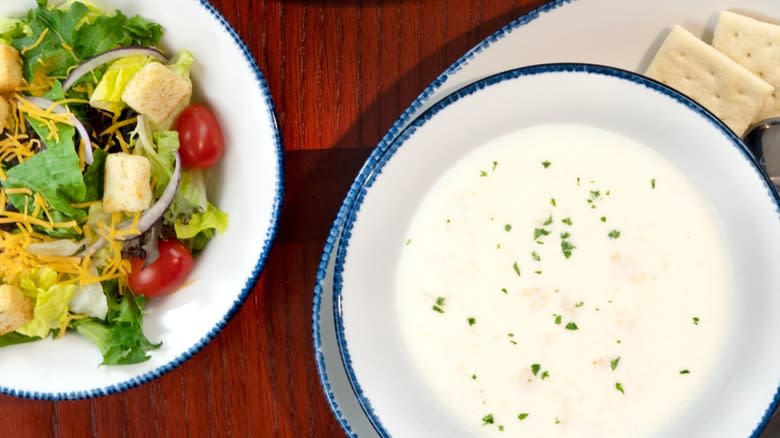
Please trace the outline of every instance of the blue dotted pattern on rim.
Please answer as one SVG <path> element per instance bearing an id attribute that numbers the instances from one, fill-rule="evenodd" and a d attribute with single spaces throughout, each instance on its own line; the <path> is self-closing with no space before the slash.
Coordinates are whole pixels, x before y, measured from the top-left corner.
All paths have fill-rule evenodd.
<path id="1" fill-rule="evenodd" d="M 239 309 L 248 296 L 266 262 L 277 231 L 283 197 L 284 176 L 283 157 L 283 148 L 276 120 L 275 109 L 269 87 L 253 56 L 234 29 L 216 9 L 206 0 L 197 0 L 198 4 L 209 12 L 222 26 L 231 37 L 236 45 L 241 51 L 246 61 L 253 70 L 257 84 L 270 113 L 277 159 L 276 165 L 278 170 L 274 201 L 272 222 L 267 232 L 259 259 L 244 286 L 240 294 L 224 317 L 202 338 L 186 351 L 170 362 L 144 374 L 114 385 L 83 391 L 53 393 L 22 391 L 5 387 L 0 387 L 0 393 L 23 398 L 49 401 L 86 399 L 121 392 L 148 382 L 161 376 L 176 368 L 196 354 L 222 330 Z"/>
<path id="2" fill-rule="evenodd" d="M 321 384 L 331 409 L 346 435 L 356 437 L 342 411 L 331 388 L 322 348 L 319 317 L 322 301 L 323 281 L 327 274 L 331 255 L 341 233 L 345 218 L 355 199 L 358 190 L 369 175 L 375 168 L 391 143 L 415 113 L 446 81 L 451 75 L 459 71 L 478 54 L 516 29 L 533 21 L 542 15 L 575 0 L 555 0 L 519 17 L 492 34 L 461 57 L 425 89 L 394 123 L 368 158 L 349 190 L 334 220 L 325 243 L 317 273 L 313 299 L 312 328 L 315 359 Z"/>
<path id="3" fill-rule="evenodd" d="M 775 203 L 780 215 L 780 197 L 765 172 L 752 156 L 739 137 L 711 113 L 690 99 L 660 83 L 632 72 L 611 67 L 589 64 L 562 63 L 532 66 L 502 72 L 471 84 L 451 94 L 435 104 L 416 119 L 390 144 L 387 152 L 381 156 L 376 168 L 361 187 L 356 187 L 354 206 L 343 215 L 345 220 L 344 229 L 337 250 L 333 290 L 334 312 L 337 340 L 343 363 L 349 380 L 361 406 L 376 430 L 383 437 L 390 436 L 363 391 L 355 375 L 345 337 L 340 305 L 343 282 L 343 270 L 353 225 L 366 195 L 385 165 L 400 147 L 422 126 L 442 110 L 461 99 L 493 85 L 520 77 L 552 73 L 584 73 L 608 76 L 635 83 L 667 96 L 708 120 L 738 149 L 763 181 L 767 194 Z M 758 438 L 770 419 L 778 404 L 780 397 L 780 382 L 776 394 L 749 438 Z"/>

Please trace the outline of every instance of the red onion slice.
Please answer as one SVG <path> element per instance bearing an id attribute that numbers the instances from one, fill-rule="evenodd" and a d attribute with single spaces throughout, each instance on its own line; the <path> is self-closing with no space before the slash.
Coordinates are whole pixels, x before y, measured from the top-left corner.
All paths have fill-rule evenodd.
<path id="1" fill-rule="evenodd" d="M 84 140 L 85 148 L 85 162 L 88 164 L 92 164 L 94 159 L 93 156 L 91 140 L 87 131 L 83 124 L 78 119 L 78 118 L 65 108 L 53 101 L 42 97 L 27 96 L 26 98 L 29 102 L 42 109 L 47 111 L 51 108 L 54 113 L 58 114 L 62 114 L 66 113 L 70 115 L 71 122 L 79 133 L 80 137 Z"/>
<path id="2" fill-rule="evenodd" d="M 112 61 L 129 56 L 144 55 L 152 57 L 162 62 L 168 62 L 167 57 L 157 50 L 153 48 L 143 47 L 128 47 L 113 49 L 86 60 L 72 71 L 62 85 L 63 90 L 66 91 L 70 88 L 82 77 L 98 67 Z"/>

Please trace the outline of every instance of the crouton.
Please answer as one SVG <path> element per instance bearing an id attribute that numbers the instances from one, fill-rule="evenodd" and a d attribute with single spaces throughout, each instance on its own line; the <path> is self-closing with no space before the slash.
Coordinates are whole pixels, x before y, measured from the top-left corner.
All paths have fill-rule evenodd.
<path id="1" fill-rule="evenodd" d="M 22 62 L 18 51 L 10 45 L 0 42 L 0 93 L 5 94 L 12 92 L 18 87 L 23 84 L 22 66 Z"/>
<path id="2" fill-rule="evenodd" d="M 168 129 L 178 115 L 189 102 L 192 92 L 192 84 L 190 80 L 179 75 L 160 63 L 155 62 L 146 65 L 129 81 L 122 95 L 122 100 L 134 110 L 150 119 L 163 129 Z"/>
<path id="3" fill-rule="evenodd" d="M 104 185 L 103 210 L 108 213 L 121 211 L 128 212 L 139 212 L 149 208 L 152 200 L 152 190 L 150 185 L 151 163 L 146 157 L 121 153 L 111 153 L 106 160 L 104 174 Z"/>
<path id="4" fill-rule="evenodd" d="M 0 336 L 17 329 L 32 320 L 33 314 L 32 304 L 19 288 L 11 285 L 0 285 Z"/>
<path id="5" fill-rule="evenodd" d="M 7 126 L 8 128 L 8 122 L 11 111 L 11 106 L 9 102 L 4 98 L 0 96 L 0 132 L 4 131 Z"/>

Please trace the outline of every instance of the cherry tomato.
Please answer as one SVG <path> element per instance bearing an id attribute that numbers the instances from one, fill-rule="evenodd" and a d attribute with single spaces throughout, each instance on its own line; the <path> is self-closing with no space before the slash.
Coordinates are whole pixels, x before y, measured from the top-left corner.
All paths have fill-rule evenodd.
<path id="1" fill-rule="evenodd" d="M 193 104 L 185 108 L 178 119 L 176 125 L 180 141 L 180 153 L 182 165 L 187 168 L 208 168 L 217 163 L 224 153 L 224 138 L 219 124 L 214 114 L 206 107 L 200 104 Z"/>
<path id="2" fill-rule="evenodd" d="M 193 259 L 188 249 L 179 241 L 175 240 L 160 240 L 158 244 L 159 258 L 144 268 L 143 265 L 144 261 L 140 258 L 134 258 L 130 259 L 132 270 L 128 279 L 129 287 L 134 293 L 148 297 L 154 297 L 171 293 L 184 283 L 193 268 Z"/>

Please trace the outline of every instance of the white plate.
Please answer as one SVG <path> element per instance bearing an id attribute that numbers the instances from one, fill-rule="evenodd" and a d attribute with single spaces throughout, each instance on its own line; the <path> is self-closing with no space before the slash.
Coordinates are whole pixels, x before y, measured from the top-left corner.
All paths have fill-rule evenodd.
<path id="1" fill-rule="evenodd" d="M 145 332 L 151 341 L 163 341 L 161 349 L 151 352 L 151 360 L 140 364 L 127 366 L 99 366 L 102 359 L 99 351 L 84 338 L 68 334 L 64 339 L 12 346 L 0 350 L 0 392 L 21 397 L 52 400 L 84 398 L 113 393 L 142 384 L 171 370 L 195 354 L 224 327 L 246 298 L 265 263 L 278 222 L 283 182 L 282 152 L 270 92 L 263 76 L 247 48 L 221 15 L 205 0 L 102 0 L 93 2 L 105 10 L 119 9 L 129 16 L 139 14 L 162 25 L 165 30 L 163 44 L 169 51 L 190 50 L 196 58 L 193 74 L 196 95 L 195 100 L 207 103 L 217 114 L 225 135 L 226 151 L 223 160 L 210 176 L 210 198 L 231 217 L 228 232 L 215 238 L 198 258 L 192 274 L 193 284 L 168 297 L 150 301 L 144 320 Z M 36 4 L 31 0 L 0 3 L 0 16 L 18 16 Z"/>
<path id="2" fill-rule="evenodd" d="M 780 259 L 780 197 L 738 137 L 699 105 L 659 84 L 626 71 L 583 64 L 552 64 L 502 72 L 456 91 L 423 113 L 393 142 L 376 169 L 361 188 L 346 220 L 336 259 L 334 290 L 337 335 L 346 372 L 363 408 L 380 434 L 401 437 L 441 437 L 470 436 L 450 418 L 420 378 L 409 356 L 398 322 L 401 318 L 394 286 L 402 246 L 413 218 L 428 191 L 452 166 L 477 147 L 522 129 L 548 123 L 571 123 L 588 125 L 619 134 L 652 148 L 682 171 L 713 208 L 733 262 L 735 287 L 739 294 L 731 310 L 732 326 L 724 342 L 724 353 L 698 402 L 652 436 L 718 438 L 749 436 L 765 424 L 765 416 L 780 382 L 780 354 L 775 341 L 780 325 L 775 313 L 780 307 L 780 271 L 770 269 L 771 261 Z"/>
<path id="3" fill-rule="evenodd" d="M 556 0 L 507 24 L 464 55 L 429 85 L 393 125 L 364 165 L 339 210 L 325 244 L 317 276 L 313 306 L 313 327 L 315 356 L 323 387 L 334 414 L 347 434 L 353 436 L 377 436 L 361 409 L 351 388 L 339 357 L 332 312 L 333 261 L 346 214 L 354 200 L 357 190 L 371 173 L 378 160 L 392 141 L 411 120 L 440 99 L 458 88 L 488 75 L 511 68 L 542 63 L 573 61 L 599 63 L 636 71 L 642 71 L 669 28 L 677 22 L 708 40 L 718 12 L 726 8 L 776 22 L 780 21 L 780 2 L 773 0 L 662 0 L 642 3 L 617 0 Z"/>

